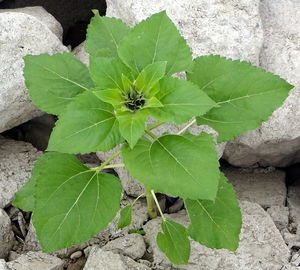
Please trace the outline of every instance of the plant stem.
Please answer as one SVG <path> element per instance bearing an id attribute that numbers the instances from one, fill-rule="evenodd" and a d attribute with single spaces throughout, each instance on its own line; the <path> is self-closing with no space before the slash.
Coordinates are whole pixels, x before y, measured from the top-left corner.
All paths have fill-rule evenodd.
<path id="1" fill-rule="evenodd" d="M 152 124 L 147 127 L 147 130 L 150 131 L 153 129 L 154 129 L 164 124 L 164 122 L 158 122 L 153 124 Z"/>
<path id="2" fill-rule="evenodd" d="M 159 139 L 155 136 L 156 135 L 151 132 L 152 131 L 147 130 L 144 132 L 152 138 L 152 139 L 156 140 Z"/>
<path id="3" fill-rule="evenodd" d="M 156 218 L 157 216 L 157 211 L 155 203 L 154 198 L 151 192 L 151 189 L 145 188 L 146 190 L 145 194 L 146 194 L 147 205 L 148 213 L 149 217 L 152 219 Z"/>
<path id="4" fill-rule="evenodd" d="M 190 127 L 195 123 L 196 123 L 196 119 L 193 120 L 182 129 L 176 134 L 179 135 L 183 133 Z"/>
<path id="5" fill-rule="evenodd" d="M 141 197 L 146 195 L 147 194 L 143 193 L 140 195 L 133 201 L 132 206 L 138 201 Z"/>
<path id="6" fill-rule="evenodd" d="M 98 173 L 102 171 L 109 163 L 110 162 L 115 159 L 119 154 L 120 156 L 121 150 L 118 151 L 113 154 L 99 166 L 91 169 L 92 170 L 96 171 Z"/>
<path id="7" fill-rule="evenodd" d="M 123 163 L 119 163 L 121 164 L 115 164 L 107 165 L 102 169 L 116 168 L 126 167 L 125 166 L 125 164 Z"/>
<path id="8" fill-rule="evenodd" d="M 164 222 L 166 219 L 160 207 L 159 203 L 155 194 L 154 190 L 151 190 L 151 193 L 152 197 L 154 200 L 161 216 Z"/>

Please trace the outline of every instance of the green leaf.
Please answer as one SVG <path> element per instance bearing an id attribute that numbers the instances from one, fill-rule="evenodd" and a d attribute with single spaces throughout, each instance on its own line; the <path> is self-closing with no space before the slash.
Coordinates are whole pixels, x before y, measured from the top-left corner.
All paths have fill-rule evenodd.
<path id="1" fill-rule="evenodd" d="M 153 97 L 149 99 L 148 99 L 143 107 L 144 108 L 152 108 L 163 107 L 163 105 L 157 98 Z"/>
<path id="2" fill-rule="evenodd" d="M 74 154 L 81 153 L 87 153 L 99 151 L 106 151 L 111 149 L 123 141 L 118 129 L 118 123 L 111 105 L 103 102 L 91 91 L 89 91 L 78 96 L 68 107 L 65 113 L 61 115 L 51 135 L 47 151 L 55 151 Z"/>
<path id="3" fill-rule="evenodd" d="M 139 110 L 135 112 L 128 111 L 120 112 L 117 114 L 117 118 L 119 123 L 119 128 L 120 132 L 123 137 L 128 143 L 131 148 L 133 148 L 136 143 L 143 135 L 146 128 L 146 121 L 149 115 L 147 110 Z"/>
<path id="4" fill-rule="evenodd" d="M 232 185 L 228 183 L 226 177 L 221 173 L 218 193 L 214 202 L 205 200 L 191 200 L 189 199 L 185 200 L 185 205 L 187 209 L 191 223 L 188 229 L 190 236 L 196 241 L 205 246 L 218 249 L 225 248 L 234 251 L 238 248 L 240 231 L 242 223 L 242 219 L 240 210 L 236 195 Z"/>
<path id="5" fill-rule="evenodd" d="M 190 256 L 190 242 L 188 238 L 188 234 L 186 228 L 180 224 L 177 223 L 171 220 L 167 219 L 168 220 L 163 221 L 161 225 L 163 233 L 159 232 L 157 236 L 157 244 L 160 249 L 169 259 L 172 263 L 178 265 L 187 264 Z"/>
<path id="6" fill-rule="evenodd" d="M 196 59 L 193 73 L 188 74 L 188 79 L 195 83 L 213 99 L 219 106 L 213 109 L 203 116 L 197 119 L 199 125 L 208 125 L 215 129 L 219 133 L 218 142 L 227 141 L 236 137 L 246 131 L 257 128 L 262 122 L 267 120 L 275 109 L 281 105 L 288 95 L 289 91 L 293 86 L 289 84 L 284 80 L 279 77 L 264 70 L 253 66 L 246 62 L 234 61 L 218 56 L 204 56 Z"/>
<path id="7" fill-rule="evenodd" d="M 176 27 L 166 14 L 166 12 L 160 12 L 152 16 L 135 26 L 123 40 L 118 49 L 118 53 L 120 57 L 135 73 L 137 76 L 147 65 L 162 61 L 167 61 L 166 75 L 171 75 L 177 72 L 184 71 L 191 71 L 193 66 L 191 50 L 187 45 L 185 40 L 180 34 Z"/>
<path id="8" fill-rule="evenodd" d="M 90 60 L 90 68 L 89 66 L 91 76 L 95 84 L 98 89 L 115 89 L 113 88 L 123 89 L 122 75 L 125 75 L 130 78 L 132 77 L 130 69 L 119 60 L 110 58 L 98 57 L 92 58 Z"/>
<path id="9" fill-rule="evenodd" d="M 93 91 L 94 94 L 103 101 L 112 105 L 113 105 L 114 108 L 117 108 L 121 106 L 122 104 L 122 94 L 120 90 L 118 89 L 106 89 L 108 90 Z"/>
<path id="10" fill-rule="evenodd" d="M 118 179 L 114 176 L 110 174 L 97 173 L 90 170 L 82 164 L 73 156 L 68 154 L 54 153 L 47 153 L 42 158 L 40 162 L 44 162 L 44 169 L 39 174 L 36 180 L 36 203 L 33 218 L 33 224 L 36 230 L 38 238 L 44 252 L 51 252 L 75 245 L 90 239 L 93 236 L 105 228 L 113 219 L 119 210 L 122 187 Z"/>
<path id="11" fill-rule="evenodd" d="M 42 110 L 52 114 L 56 114 L 57 115 L 63 112 L 68 104 L 72 101 L 75 96 L 93 87 L 93 83 L 90 77 L 88 69 L 82 62 L 75 58 L 72 53 L 61 53 L 63 54 L 47 55 L 28 55 L 24 57 L 25 64 L 24 71 L 25 83 L 32 101 L 36 105 Z"/>
<path id="12" fill-rule="evenodd" d="M 160 90 L 156 96 L 160 101 L 164 107 L 159 108 L 151 109 L 150 113 L 157 119 L 164 122 L 174 122 L 178 124 L 182 124 L 190 119 L 194 116 L 201 116 L 207 112 L 217 104 L 213 100 L 208 97 L 206 93 L 200 90 L 198 86 L 188 81 L 182 80 L 176 78 L 168 77 L 170 78 L 165 78 L 160 81 Z"/>
<path id="13" fill-rule="evenodd" d="M 130 29 L 129 27 L 120 20 L 115 18 L 104 17 L 100 17 L 100 16 L 97 10 L 92 10 L 95 16 L 92 18 L 87 31 L 87 38 L 85 42 L 85 50 L 93 57 L 97 56 L 108 57 L 118 57 L 117 51 L 120 41 L 126 36 Z"/>
<path id="14" fill-rule="evenodd" d="M 167 62 L 157 62 L 152 64 L 151 64 L 144 68 L 140 74 L 138 76 L 135 84 L 138 89 L 146 94 L 150 94 L 150 90 L 159 82 L 159 80 L 163 78 L 165 74 Z"/>
<path id="15" fill-rule="evenodd" d="M 182 136 L 176 135 L 165 135 L 152 142 L 144 138 L 138 141 L 135 147 L 131 149 L 127 146 L 122 146 L 122 155 L 126 168 L 133 177 L 144 184 L 148 187 L 158 192 L 184 198 L 214 200 L 217 192 L 219 179 L 218 159 L 212 136 L 203 132 L 200 136 L 186 135 Z"/>
<path id="16" fill-rule="evenodd" d="M 122 228 L 126 227 L 131 224 L 132 216 L 132 205 L 128 205 L 122 209 L 120 213 L 120 217 L 118 225 L 118 229 L 124 229 Z"/>

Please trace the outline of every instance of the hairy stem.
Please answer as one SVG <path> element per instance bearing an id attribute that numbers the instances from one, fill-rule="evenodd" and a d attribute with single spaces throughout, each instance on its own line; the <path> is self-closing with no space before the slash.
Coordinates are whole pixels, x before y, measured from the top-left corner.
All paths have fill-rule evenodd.
<path id="1" fill-rule="evenodd" d="M 121 164 L 113 164 L 107 165 L 102 169 L 116 168 L 126 167 L 125 166 L 125 164 L 123 163 L 119 163 Z"/>
<path id="2" fill-rule="evenodd" d="M 190 127 L 195 123 L 196 123 L 196 119 L 193 120 L 182 129 L 176 134 L 179 135 L 183 133 Z"/>
<path id="3" fill-rule="evenodd" d="M 98 173 L 102 171 L 108 164 L 118 156 L 121 154 L 121 150 L 118 151 L 113 154 L 99 166 L 91 169 L 92 170 L 96 171 Z"/>
<path id="4" fill-rule="evenodd" d="M 155 136 L 156 135 L 151 132 L 152 131 L 147 130 L 144 132 L 152 138 L 152 139 L 156 140 L 159 139 Z"/>
<path id="5" fill-rule="evenodd" d="M 153 219 L 157 217 L 157 211 L 155 203 L 154 198 L 151 192 L 151 189 L 145 188 L 146 190 L 146 196 L 147 204 L 148 214 L 151 219 Z"/>
<path id="6" fill-rule="evenodd" d="M 166 219 L 160 207 L 159 203 L 155 194 L 154 190 L 151 190 L 151 193 L 152 197 L 154 200 L 156 204 L 157 209 L 158 209 L 161 216 L 164 222 Z"/>

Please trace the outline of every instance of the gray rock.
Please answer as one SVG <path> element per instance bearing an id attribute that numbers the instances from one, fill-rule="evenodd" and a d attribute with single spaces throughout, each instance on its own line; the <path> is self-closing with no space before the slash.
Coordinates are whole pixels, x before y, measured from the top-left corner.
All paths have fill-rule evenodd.
<path id="1" fill-rule="evenodd" d="M 300 235 L 300 186 L 289 186 L 288 191 L 288 196 L 287 198 L 288 206 L 290 210 L 290 215 L 291 223 L 293 223 L 293 226 L 296 231 L 297 234 Z M 300 240 L 299 238 L 299 242 L 300 244 Z"/>
<path id="2" fill-rule="evenodd" d="M 62 40 L 63 30 L 61 24 L 49 13 L 42 7 L 40 6 L 29 6 L 24 8 L 8 9 L 0 9 L 0 13 L 7 12 L 23 13 L 34 17 L 47 26 L 58 38 L 58 39 Z"/>
<path id="3" fill-rule="evenodd" d="M 143 238 L 140 234 L 129 234 L 111 241 L 106 244 L 102 249 L 106 251 L 110 251 L 127 256 L 135 260 L 142 258 L 146 251 L 146 245 Z"/>
<path id="4" fill-rule="evenodd" d="M 0 208 L 4 208 L 6 206 L 11 203 L 14 198 L 16 192 L 29 180 L 33 166 L 33 164 L 42 153 L 36 150 L 31 144 L 19 141 L 10 140 L 0 136 Z"/>
<path id="5" fill-rule="evenodd" d="M 271 207 L 267 209 L 267 212 L 271 217 L 275 224 L 277 228 L 281 231 L 287 228 L 288 228 L 289 222 L 289 208 L 284 206 L 271 206 Z"/>
<path id="6" fill-rule="evenodd" d="M 300 30 L 299 17 L 300 19 L 300 2 L 296 0 L 263 0 L 261 6 L 261 13 L 264 30 L 264 45 L 260 57 L 260 62 L 261 66 L 269 71 L 279 75 L 288 80 L 291 84 L 295 85 L 289 96 L 281 107 L 275 111 L 268 121 L 262 124 L 262 126 L 254 131 L 247 132 L 235 140 L 227 144 L 224 156 L 232 165 L 246 167 L 257 163 L 262 166 L 272 166 L 283 167 L 300 161 L 300 155 L 298 150 L 300 145 L 300 124 L 298 120 L 300 116 L 300 64 L 300 52 L 299 48 Z"/>
<path id="7" fill-rule="evenodd" d="M 267 208 L 273 206 L 285 206 L 286 197 L 285 172 L 273 169 L 239 169 L 231 167 L 229 168 L 223 169 L 224 173 L 233 185 L 235 189 L 240 200 L 248 201 L 260 204 L 262 207 Z"/>
<path id="8" fill-rule="evenodd" d="M 0 259 L 0 270 L 9 270 L 7 267 L 6 262 L 4 260 Z"/>
<path id="9" fill-rule="evenodd" d="M 7 257 L 14 243 L 14 236 L 11 225 L 11 222 L 8 216 L 5 211 L 0 208 L 0 259 L 3 259 Z"/>
<path id="10" fill-rule="evenodd" d="M 259 13 L 260 0 L 249 1 L 245 0 L 241 1 L 237 0 L 214 0 L 192 1 L 188 0 L 174 1 L 146 0 L 142 1 L 129 0 L 125 1 L 113 0 L 107 0 L 107 10 L 106 15 L 110 17 L 118 17 L 128 24 L 132 26 L 154 13 L 164 10 L 166 10 L 168 15 L 178 27 L 181 33 L 186 39 L 193 51 L 194 56 L 213 54 L 220 54 L 232 58 L 237 58 L 250 61 L 255 64 L 259 64 L 259 53 L 262 45 L 263 35 Z"/>
<path id="11" fill-rule="evenodd" d="M 99 248 L 95 247 L 91 250 L 91 251 L 86 264 L 83 270 L 95 270 L 99 269 L 104 270 L 150 270 L 150 268 L 143 264 L 140 264 L 136 262 L 130 258 L 122 255 L 116 254 L 110 251 L 105 251 Z"/>
<path id="12" fill-rule="evenodd" d="M 287 264 L 290 256 L 289 250 L 286 246 L 279 232 L 270 217 L 258 204 L 247 202 L 241 202 L 240 206 L 243 214 L 243 226 L 240 237 L 240 245 L 236 252 L 231 252 L 223 249 L 217 250 L 207 248 L 193 241 L 191 243 L 191 253 L 189 265 L 180 267 L 175 269 L 200 270 L 254 270 L 281 270 L 283 266 Z M 160 229 L 161 218 L 149 221 L 144 227 L 146 234 L 146 239 L 153 251 L 154 259 L 154 263 L 159 265 L 166 269 L 172 265 L 161 252 L 156 245 L 155 241 L 157 233 Z M 188 219 L 184 211 L 178 212 L 180 213 L 168 215 L 168 217 L 184 225 L 188 225 Z"/>
<path id="13" fill-rule="evenodd" d="M 7 263 L 8 268 L 11 270 L 63 270 L 64 265 L 64 261 L 56 257 L 46 254 L 38 252 L 29 252 L 26 254 L 24 254 L 20 256 L 17 260 L 13 261 Z"/>
<path id="14" fill-rule="evenodd" d="M 63 46 L 61 42 L 58 38 L 48 27 L 45 23 L 30 15 L 22 13 L 10 12 L 0 13 L 0 75 L 0 133 L 42 114 L 30 101 L 24 82 L 23 73 L 24 62 L 23 57 L 28 54 L 34 54 L 36 55 L 45 53 L 52 54 L 67 51 L 67 48 Z"/>
<path id="15" fill-rule="evenodd" d="M 84 51 L 84 42 L 82 43 L 75 48 L 74 48 L 73 52 L 78 59 L 84 63 L 84 64 L 89 65 L 89 54 Z"/>

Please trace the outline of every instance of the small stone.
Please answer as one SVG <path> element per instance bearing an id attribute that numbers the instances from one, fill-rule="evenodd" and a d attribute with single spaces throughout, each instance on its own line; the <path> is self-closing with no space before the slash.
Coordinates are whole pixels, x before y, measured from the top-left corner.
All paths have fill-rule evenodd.
<path id="1" fill-rule="evenodd" d="M 11 225 L 11 222 L 8 216 L 4 210 L 0 208 L 0 259 L 5 259 L 8 255 L 14 243 L 14 236 Z"/>
<path id="2" fill-rule="evenodd" d="M 299 253 L 295 253 L 292 257 L 290 261 L 291 265 L 294 266 L 299 266 L 300 264 L 300 255 Z"/>
<path id="3" fill-rule="evenodd" d="M 91 250 L 93 247 L 94 246 L 89 246 L 84 249 L 84 254 L 87 259 L 89 255 Z"/>
<path id="4" fill-rule="evenodd" d="M 235 189 L 240 200 L 248 201 L 260 204 L 263 208 L 267 208 L 273 206 L 285 206 L 286 196 L 285 173 L 281 171 L 273 169 L 272 170 L 266 169 L 240 169 L 232 167 L 229 167 L 222 170 L 226 176 L 233 185 Z"/>
<path id="5" fill-rule="evenodd" d="M 296 231 L 297 234 L 300 235 L 300 195 L 299 197 L 300 191 L 300 186 L 289 186 L 288 189 L 288 196 L 287 198 L 288 206 L 290 210 L 290 218 L 292 223 L 294 224 Z"/>
<path id="6" fill-rule="evenodd" d="M 78 250 L 80 251 L 77 251 L 71 254 L 70 257 L 73 261 L 74 260 L 78 259 L 83 255 L 82 251 Z"/>
<path id="7" fill-rule="evenodd" d="M 287 228 L 289 223 L 289 208 L 284 206 L 280 206 L 274 205 L 267 209 L 267 213 L 270 215 L 274 222 L 277 228 L 281 231 Z"/>
<path id="8" fill-rule="evenodd" d="M 94 270 L 98 269 L 105 270 L 150 270 L 150 268 L 143 264 L 140 264 L 136 262 L 130 258 L 119 254 L 116 254 L 110 251 L 105 251 L 99 248 L 95 247 L 91 250 L 91 251 L 86 264 L 83 270 Z"/>
<path id="9" fill-rule="evenodd" d="M 24 142 L 20 141 L 16 141 L 9 139 L 0 136 L 0 208 L 4 208 L 13 201 L 15 194 L 29 179 L 31 175 L 31 171 L 33 167 L 34 162 L 41 156 L 42 152 L 37 151 L 31 144 Z"/>
<path id="10" fill-rule="evenodd" d="M 107 243 L 102 249 L 106 251 L 110 251 L 127 256 L 135 260 L 142 258 L 146 251 L 146 245 L 143 238 L 140 234 L 130 234 L 123 237 L 118 238 Z"/>
<path id="11" fill-rule="evenodd" d="M 8 261 L 13 261 L 17 259 L 20 255 L 20 254 L 14 251 L 10 251 L 9 254 Z"/>
<path id="12" fill-rule="evenodd" d="M 22 255 L 14 261 L 8 262 L 7 265 L 9 269 L 14 270 L 63 270 L 64 266 L 64 261 L 56 257 L 46 254 L 39 252 L 29 252 L 25 254 Z"/>

